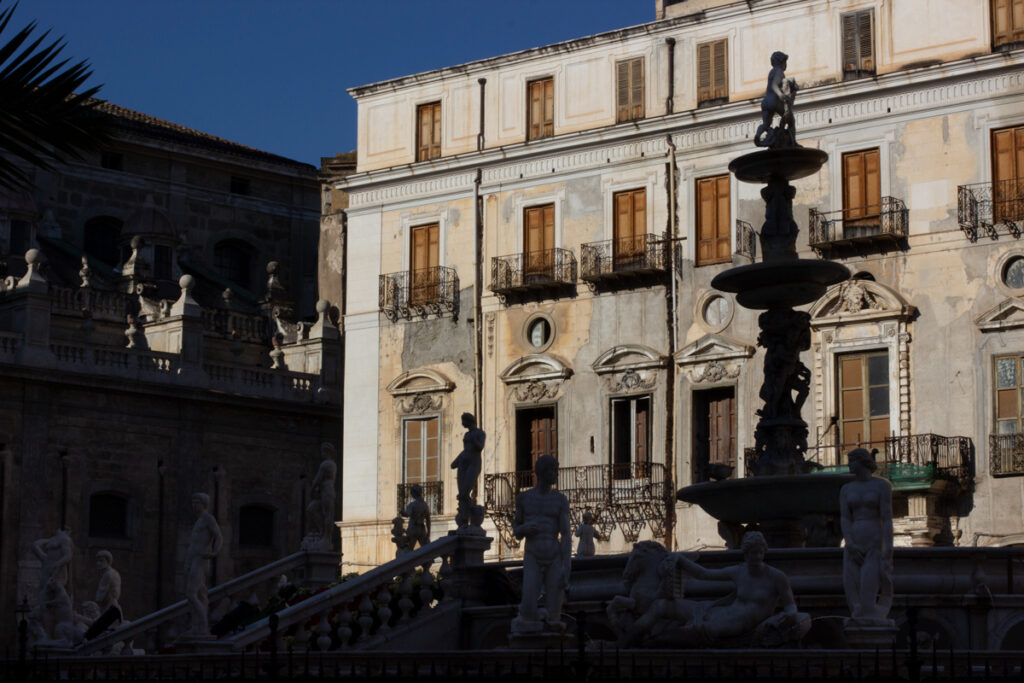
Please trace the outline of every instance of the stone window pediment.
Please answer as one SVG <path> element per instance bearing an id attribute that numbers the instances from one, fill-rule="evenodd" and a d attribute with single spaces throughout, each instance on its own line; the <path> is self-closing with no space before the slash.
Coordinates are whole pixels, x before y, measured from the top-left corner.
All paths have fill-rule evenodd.
<path id="1" fill-rule="evenodd" d="M 649 347 L 641 345 L 620 345 L 610 349 L 599 356 L 592 365 L 594 372 L 605 379 L 609 392 L 614 394 L 637 392 L 653 388 L 657 382 L 657 371 L 663 369 L 667 364 L 667 357 Z"/>
<path id="2" fill-rule="evenodd" d="M 396 399 L 398 411 L 405 414 L 421 414 L 440 411 L 443 407 L 444 399 L 443 395 L 454 390 L 455 384 L 443 374 L 434 370 L 424 369 L 404 373 L 391 382 L 387 387 L 388 392 Z"/>
<path id="3" fill-rule="evenodd" d="M 882 284 L 871 280 L 851 279 L 830 287 L 827 291 L 809 310 L 812 327 L 843 324 L 854 321 L 864 321 L 896 318 L 902 320 L 910 320 L 916 312 L 916 308 L 911 305 L 898 293 Z"/>
<path id="4" fill-rule="evenodd" d="M 1006 299 L 993 308 L 978 317 L 975 321 L 976 326 L 983 332 L 995 332 L 1024 327 L 1024 302 L 1020 299 L 1011 297 Z"/>
<path id="5" fill-rule="evenodd" d="M 738 378 L 745 362 L 754 355 L 755 348 L 722 334 L 707 334 L 677 352 L 675 362 L 684 369 L 693 383 L 716 383 L 728 379 Z"/>
<path id="6" fill-rule="evenodd" d="M 573 374 L 573 370 L 564 361 L 550 354 L 529 354 L 514 361 L 498 376 L 512 391 L 512 395 L 517 401 L 528 402 L 536 402 L 556 398 L 562 383 Z"/>

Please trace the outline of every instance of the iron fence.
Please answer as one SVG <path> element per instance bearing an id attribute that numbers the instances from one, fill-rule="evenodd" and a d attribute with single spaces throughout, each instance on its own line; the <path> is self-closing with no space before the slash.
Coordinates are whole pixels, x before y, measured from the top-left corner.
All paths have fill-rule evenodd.
<path id="1" fill-rule="evenodd" d="M 422 490 L 423 499 L 427 504 L 431 515 L 439 515 L 443 514 L 443 481 L 432 481 L 430 482 L 406 483 L 401 483 L 397 485 L 397 496 L 398 512 L 404 511 L 410 500 L 412 500 L 411 490 L 414 485 L 420 486 Z"/>
<path id="2" fill-rule="evenodd" d="M 635 542 L 644 526 L 649 526 L 655 535 L 660 537 L 671 527 L 675 492 L 673 483 L 664 464 L 646 462 L 636 463 L 591 465 L 559 468 L 557 487 L 569 500 L 571 521 L 574 527 L 581 522 L 584 514 L 588 512 L 594 516 L 594 523 L 605 536 L 618 527 L 628 542 Z M 485 475 L 485 505 L 505 544 L 510 547 L 518 547 L 512 528 L 516 495 L 534 485 L 535 479 L 532 471 L 518 471 Z"/>
<path id="3" fill-rule="evenodd" d="M 737 219 L 735 222 L 735 240 L 736 248 L 735 253 L 746 257 L 752 260 L 756 259 L 758 234 L 748 222 Z"/>
<path id="4" fill-rule="evenodd" d="M 432 314 L 437 315 L 448 313 L 457 316 L 459 300 L 459 279 L 454 268 L 439 266 L 435 267 L 379 275 L 379 308 L 392 323 L 400 317 L 407 320 L 415 316 L 425 318 Z"/>
<path id="5" fill-rule="evenodd" d="M 1024 474 L 1024 434 L 1017 433 L 1013 434 L 990 434 L 989 439 L 989 467 L 991 475 L 998 477 Z"/>
<path id="6" fill-rule="evenodd" d="M 577 282 L 577 259 L 571 250 L 556 248 L 491 258 L 491 290 L 500 296 L 535 289 L 570 286 Z"/>
<path id="7" fill-rule="evenodd" d="M 980 231 L 984 231 L 992 239 L 997 239 L 1000 225 L 1016 238 L 1020 238 L 1024 222 L 1024 177 L 1006 180 L 958 186 L 958 221 L 961 228 L 971 242 L 976 241 Z"/>
<path id="8" fill-rule="evenodd" d="M 627 276 L 660 273 L 666 271 L 668 260 L 668 242 L 656 234 L 642 234 L 628 237 L 583 244 L 581 248 L 581 279 L 589 282 L 593 282 Z"/>
<path id="9" fill-rule="evenodd" d="M 831 247 L 862 242 L 885 240 L 895 241 L 906 237 L 908 233 L 908 213 L 904 202 L 896 197 L 881 197 L 881 203 L 855 209 L 845 209 L 828 212 L 821 212 L 813 208 L 809 209 L 809 246 L 818 251 Z"/>

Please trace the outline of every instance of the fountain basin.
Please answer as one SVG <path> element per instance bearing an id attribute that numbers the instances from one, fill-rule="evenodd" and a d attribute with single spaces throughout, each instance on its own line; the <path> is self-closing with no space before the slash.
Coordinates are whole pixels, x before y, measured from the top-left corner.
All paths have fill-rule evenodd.
<path id="1" fill-rule="evenodd" d="M 793 259 L 789 260 L 765 261 L 732 268 L 715 276 L 710 285 L 720 291 L 735 293 L 737 302 L 745 308 L 759 310 L 800 306 L 816 301 L 825 293 L 829 286 L 848 279 L 851 273 L 846 266 L 831 261 L 810 259 Z"/>
<path id="2" fill-rule="evenodd" d="M 812 148 L 796 147 L 787 149 L 769 149 L 745 154 L 733 160 L 728 167 L 738 180 L 745 182 L 766 184 L 773 178 L 784 178 L 788 181 L 803 178 L 818 172 L 828 159 L 828 154 L 822 150 Z"/>
<path id="3" fill-rule="evenodd" d="M 787 475 L 751 477 L 695 484 L 678 490 L 677 500 L 698 505 L 713 517 L 721 521 L 738 524 L 771 522 L 779 520 L 800 520 L 812 514 L 839 515 L 839 488 L 855 479 L 852 474 L 798 474 Z"/>

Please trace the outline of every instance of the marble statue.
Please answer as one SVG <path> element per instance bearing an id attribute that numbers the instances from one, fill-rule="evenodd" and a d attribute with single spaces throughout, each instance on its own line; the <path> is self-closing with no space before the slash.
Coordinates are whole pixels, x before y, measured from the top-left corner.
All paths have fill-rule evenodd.
<path id="1" fill-rule="evenodd" d="M 32 547 L 33 553 L 42 563 L 40 578 L 37 595 L 39 605 L 45 601 L 45 595 L 51 583 L 60 587 L 66 591 L 70 574 L 70 567 L 73 554 L 73 548 L 69 528 L 65 527 L 57 530 L 52 537 L 36 540 Z"/>
<path id="2" fill-rule="evenodd" d="M 606 611 L 609 623 L 618 634 L 618 643 L 621 648 L 637 643 L 642 643 L 646 645 L 673 644 L 679 639 L 671 636 L 671 631 L 692 620 L 693 602 L 682 600 L 682 583 L 678 580 L 675 555 L 668 552 L 663 545 L 654 541 L 641 541 L 634 544 L 623 572 L 623 580 L 626 590 L 625 595 L 617 595 L 610 601 Z"/>
<path id="3" fill-rule="evenodd" d="M 789 56 L 780 51 L 775 51 L 770 58 L 772 68 L 769 73 L 766 91 L 761 103 L 762 121 L 755 134 L 754 141 L 756 146 L 775 148 L 791 148 L 797 146 L 793 104 L 798 87 L 794 79 L 786 79 L 785 74 Z M 772 124 L 776 115 L 780 118 L 779 125 L 773 128 Z"/>
<path id="4" fill-rule="evenodd" d="M 209 561 L 217 556 L 223 544 L 223 538 L 217 521 L 208 511 L 210 498 L 204 493 L 195 493 L 192 497 L 192 506 L 197 518 L 190 535 L 185 558 L 185 598 L 190 608 L 191 626 L 188 635 L 201 638 L 209 636 L 207 580 Z"/>
<path id="5" fill-rule="evenodd" d="M 124 619 L 124 613 L 119 601 L 121 593 L 121 575 L 112 565 L 112 553 L 106 550 L 100 550 L 96 555 L 97 566 L 100 571 L 100 579 L 96 591 L 95 602 L 100 610 L 100 614 L 106 613 L 111 607 L 116 608 L 122 620 Z"/>
<path id="6" fill-rule="evenodd" d="M 535 465 L 536 483 L 534 487 L 517 495 L 513 528 L 516 538 L 525 539 L 522 579 L 522 598 L 517 616 L 512 623 L 512 634 L 523 634 L 564 631 L 564 624 L 561 620 L 561 609 L 571 567 L 571 540 L 569 522 L 569 503 L 565 496 L 553 488 L 557 481 L 558 463 L 552 456 L 544 455 L 537 459 Z M 543 591 L 546 608 L 538 609 L 538 602 Z"/>
<path id="7" fill-rule="evenodd" d="M 406 554 L 410 549 L 410 539 L 406 532 L 403 517 L 399 515 L 392 519 L 391 540 L 396 548 L 396 559 Z"/>
<path id="8" fill-rule="evenodd" d="M 578 525 L 574 533 L 575 536 L 580 539 L 577 547 L 576 556 L 592 556 L 596 555 L 596 551 L 595 540 L 604 540 L 600 533 L 593 525 L 594 518 L 592 513 L 588 511 L 584 513 L 582 523 Z"/>
<path id="9" fill-rule="evenodd" d="M 431 519 L 429 506 L 423 499 L 423 493 L 421 484 L 413 484 L 410 488 L 411 499 L 402 512 L 402 516 L 409 518 L 405 533 L 408 540 L 408 550 L 414 550 L 425 545 L 430 542 Z"/>
<path id="10" fill-rule="evenodd" d="M 35 646 L 70 647 L 81 642 L 83 637 L 83 630 L 78 626 L 76 616 L 72 607 L 72 601 L 64 586 L 51 580 L 45 586 L 43 590 L 43 599 L 38 610 L 38 618 L 43 631 L 46 635 L 45 639 L 38 639 L 32 644 Z"/>
<path id="11" fill-rule="evenodd" d="M 321 446 L 322 460 L 311 485 L 311 500 L 307 507 L 308 531 L 300 546 L 306 550 L 331 550 L 331 543 L 329 529 L 334 520 L 336 491 L 335 490 L 335 481 L 337 473 L 337 464 L 334 446 L 325 441 Z"/>
<path id="12" fill-rule="evenodd" d="M 840 495 L 841 526 L 845 543 L 843 559 L 843 582 L 847 603 L 853 620 L 868 625 L 889 625 L 888 614 L 893 600 L 893 544 L 892 489 L 889 481 L 871 475 L 877 468 L 873 453 L 858 447 L 848 453 L 849 469 L 856 479 L 841 488 Z"/>
<path id="13" fill-rule="evenodd" d="M 463 438 L 463 449 L 451 464 L 451 469 L 456 469 L 458 510 L 456 516 L 456 521 L 459 528 L 466 527 L 482 516 L 476 509 L 476 498 L 477 482 L 482 466 L 481 454 L 486 440 L 486 433 L 478 427 L 475 416 L 470 413 L 462 413 L 462 424 L 467 430 Z"/>

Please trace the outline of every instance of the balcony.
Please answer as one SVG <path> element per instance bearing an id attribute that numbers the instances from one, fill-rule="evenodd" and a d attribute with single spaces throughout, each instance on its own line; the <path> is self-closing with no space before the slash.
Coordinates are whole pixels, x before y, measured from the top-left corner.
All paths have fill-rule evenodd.
<path id="1" fill-rule="evenodd" d="M 549 293 L 555 295 L 570 291 L 574 288 L 577 277 L 577 262 L 575 256 L 570 250 L 557 248 L 491 258 L 491 290 L 505 303 L 510 296 Z"/>
<path id="2" fill-rule="evenodd" d="M 735 222 L 735 254 L 746 257 L 752 261 L 756 259 L 757 250 L 758 234 L 748 222 L 737 219 Z"/>
<path id="3" fill-rule="evenodd" d="M 643 234 L 634 236 L 585 244 L 581 246 L 581 256 L 582 266 L 580 278 L 593 287 L 612 284 L 642 281 L 646 279 L 659 278 L 666 272 L 668 265 L 668 242 L 660 236 L 653 234 Z"/>
<path id="4" fill-rule="evenodd" d="M 907 237 L 908 229 L 907 210 L 903 200 L 891 197 L 882 197 L 881 204 L 854 209 L 845 209 L 829 212 L 821 212 L 812 208 L 809 212 L 809 246 L 820 255 L 824 252 L 849 246 L 894 246 Z"/>
<path id="5" fill-rule="evenodd" d="M 655 537 L 662 537 L 671 526 L 671 515 L 674 508 L 674 486 L 664 465 L 657 463 L 639 463 L 633 464 L 563 467 L 559 469 L 557 487 L 569 500 L 572 529 L 581 522 L 584 512 L 592 512 L 596 525 L 605 537 L 615 528 L 620 528 L 627 542 L 635 542 L 644 526 L 649 526 Z M 516 548 L 519 544 L 512 531 L 516 495 L 534 485 L 534 475 L 531 470 L 484 475 L 485 507 L 507 547 Z"/>
<path id="6" fill-rule="evenodd" d="M 401 318 L 408 320 L 415 316 L 426 318 L 432 315 L 440 316 L 448 312 L 457 318 L 459 302 L 459 280 L 454 268 L 439 266 L 435 267 L 380 275 L 379 280 L 379 309 L 390 321 L 394 322 Z"/>
<path id="7" fill-rule="evenodd" d="M 989 465 L 990 473 L 995 477 L 1001 477 L 1019 475 L 1024 475 L 1024 434 L 1017 433 L 1013 434 L 991 434 L 989 438 Z"/>
<path id="8" fill-rule="evenodd" d="M 961 436 L 948 437 L 934 434 L 919 434 L 914 435 L 886 437 L 881 444 L 861 444 L 866 448 L 879 447 L 879 452 L 876 456 L 878 467 L 877 475 L 889 478 L 896 490 L 918 488 L 929 485 L 933 480 L 940 479 L 956 482 L 962 489 L 969 490 L 972 485 L 975 468 L 972 442 L 970 438 Z M 822 445 L 808 449 L 805 457 L 807 461 L 821 466 L 823 470 L 846 471 L 846 454 L 858 445 L 839 447 L 835 445 Z M 745 476 L 751 476 L 756 465 L 757 454 L 751 447 L 745 450 Z"/>
<path id="9" fill-rule="evenodd" d="M 418 485 L 422 488 L 423 500 L 427 503 L 431 516 L 439 515 L 443 514 L 443 481 L 434 481 L 432 482 L 418 482 Z M 403 512 L 411 499 L 412 501 L 411 489 L 414 484 L 408 483 L 401 483 L 397 485 L 397 507 L 399 513 Z"/>
<path id="10" fill-rule="evenodd" d="M 982 231 L 988 235 L 990 239 L 997 239 L 1001 228 L 1015 238 L 1020 238 L 1024 222 L 1024 177 L 1009 180 L 958 186 L 958 219 L 960 227 L 971 242 L 975 242 Z"/>

